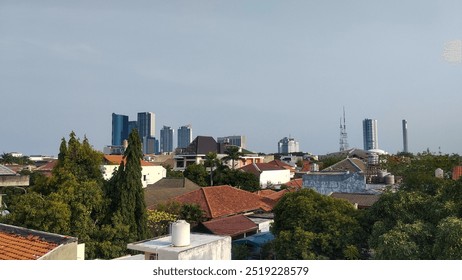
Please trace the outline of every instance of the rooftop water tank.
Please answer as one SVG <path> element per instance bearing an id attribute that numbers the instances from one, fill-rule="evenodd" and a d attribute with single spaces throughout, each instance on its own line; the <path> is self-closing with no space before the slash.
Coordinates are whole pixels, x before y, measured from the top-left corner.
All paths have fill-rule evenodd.
<path id="1" fill-rule="evenodd" d="M 390 174 L 389 173 L 386 177 L 385 175 L 385 184 L 388 185 L 394 185 L 395 183 L 395 176 Z"/>
<path id="2" fill-rule="evenodd" d="M 439 168 L 435 170 L 435 177 L 438 178 L 444 178 L 444 171 L 440 168 Z"/>
<path id="3" fill-rule="evenodd" d="M 190 245 L 190 224 L 188 223 L 184 220 L 179 220 L 176 222 L 172 223 L 171 228 L 171 234 L 172 242 L 173 246 L 177 247 L 181 247 Z"/>

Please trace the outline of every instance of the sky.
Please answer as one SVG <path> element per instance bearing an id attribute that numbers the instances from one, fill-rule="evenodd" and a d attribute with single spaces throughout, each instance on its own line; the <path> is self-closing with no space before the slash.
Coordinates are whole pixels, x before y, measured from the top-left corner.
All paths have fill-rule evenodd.
<path id="1" fill-rule="evenodd" d="M 394 154 L 403 149 L 401 120 L 407 119 L 409 150 L 414 153 L 425 151 L 462 154 L 462 16 L 462 1 L 365 1 L 276 1 L 272 0 L 194 1 L 159 0 L 107 1 L 90 0 L 70 1 L 0 0 L 0 153 L 19 152 L 28 155 L 57 155 L 61 139 L 73 131 L 81 138 L 86 136 L 97 151 L 111 144 L 111 113 L 124 114 L 135 120 L 137 112 L 154 112 L 156 116 L 156 137 L 164 124 L 177 130 L 182 125 L 192 124 L 193 136 L 214 136 L 246 135 L 248 149 L 257 152 L 276 153 L 278 140 L 289 136 L 298 141 L 303 152 L 322 154 L 339 151 L 340 121 L 345 107 L 349 147 L 363 148 L 362 119 L 377 119 L 379 148 Z"/>

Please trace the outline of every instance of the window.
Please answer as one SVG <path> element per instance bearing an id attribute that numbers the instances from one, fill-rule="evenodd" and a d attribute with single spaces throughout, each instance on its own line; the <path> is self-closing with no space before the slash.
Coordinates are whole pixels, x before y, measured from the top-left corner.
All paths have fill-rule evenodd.
<path id="1" fill-rule="evenodd" d="M 156 253 L 148 253 L 148 259 L 151 260 L 158 260 L 158 254 Z"/>

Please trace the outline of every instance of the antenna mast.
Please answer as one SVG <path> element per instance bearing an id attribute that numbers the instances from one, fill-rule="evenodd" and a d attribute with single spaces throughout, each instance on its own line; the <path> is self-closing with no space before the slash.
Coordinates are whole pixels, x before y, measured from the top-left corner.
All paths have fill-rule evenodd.
<path id="1" fill-rule="evenodd" d="M 339 140 L 340 147 L 340 151 L 344 151 L 349 149 L 347 137 L 346 126 L 345 109 L 343 106 L 343 126 L 342 123 L 342 119 L 340 119 L 340 142 Z"/>

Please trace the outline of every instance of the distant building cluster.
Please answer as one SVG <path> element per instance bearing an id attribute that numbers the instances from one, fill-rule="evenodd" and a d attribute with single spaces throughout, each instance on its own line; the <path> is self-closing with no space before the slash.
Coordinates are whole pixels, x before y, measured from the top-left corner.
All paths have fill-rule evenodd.
<path id="1" fill-rule="evenodd" d="M 278 144 L 278 153 L 283 154 L 297 153 L 300 152 L 299 144 L 300 143 L 293 138 L 289 137 L 285 137 L 279 141 Z"/>
<path id="2" fill-rule="evenodd" d="M 160 131 L 159 137 L 156 137 L 156 133 L 155 114 L 152 112 L 138 112 L 136 121 L 130 121 L 128 116 L 112 113 L 112 138 L 111 145 L 105 147 L 104 152 L 106 154 L 122 154 L 127 144 L 123 142 L 127 140 L 132 129 L 137 128 L 142 145 L 143 154 L 161 154 L 170 153 L 175 150 L 174 143 L 174 129 L 169 126 L 164 125 Z M 192 142 L 192 130 L 191 125 L 180 126 L 178 130 L 178 148 L 184 148 Z"/>

